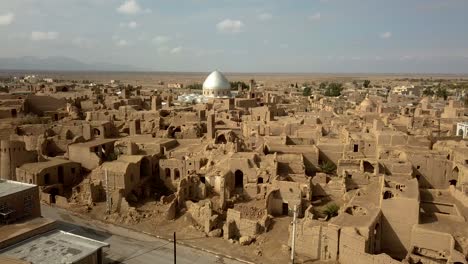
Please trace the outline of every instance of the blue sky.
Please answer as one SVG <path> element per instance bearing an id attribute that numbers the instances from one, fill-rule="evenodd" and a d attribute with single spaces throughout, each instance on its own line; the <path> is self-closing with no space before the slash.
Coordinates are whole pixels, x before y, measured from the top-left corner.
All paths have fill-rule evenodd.
<path id="1" fill-rule="evenodd" d="M 468 73 L 468 0 L 250 0 L 0 0 L 0 57 L 40 56 L 67 56 L 87 63 L 104 62 L 130 65 L 150 70 L 177 71 L 209 71 L 215 69 L 229 72 L 357 72 Z"/>

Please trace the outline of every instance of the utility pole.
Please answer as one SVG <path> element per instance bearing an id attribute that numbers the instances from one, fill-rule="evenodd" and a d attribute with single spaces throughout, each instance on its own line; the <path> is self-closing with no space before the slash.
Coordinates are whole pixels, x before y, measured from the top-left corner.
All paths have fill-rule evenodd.
<path id="1" fill-rule="evenodd" d="M 296 225 L 297 209 L 297 205 L 294 205 L 293 225 L 292 241 L 291 246 L 291 264 L 294 264 L 295 245 L 296 239 Z"/>
<path id="2" fill-rule="evenodd" d="M 108 172 L 106 168 L 105 170 L 105 176 L 106 192 L 106 213 L 109 214 L 110 214 L 111 210 L 111 206 L 110 195 L 109 189 Z"/>
<path id="3" fill-rule="evenodd" d="M 174 253 L 174 264 L 176 264 L 176 232 L 174 232 L 173 235 L 173 245 L 174 251 L 173 249 Z"/>

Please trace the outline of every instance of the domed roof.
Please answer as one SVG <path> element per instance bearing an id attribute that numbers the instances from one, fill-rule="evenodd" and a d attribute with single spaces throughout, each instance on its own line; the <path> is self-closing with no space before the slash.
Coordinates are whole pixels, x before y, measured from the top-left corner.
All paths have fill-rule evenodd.
<path id="1" fill-rule="evenodd" d="M 213 71 L 205 80 L 203 84 L 203 89 L 218 90 L 230 90 L 230 83 L 222 73 L 218 71 Z"/>
<path id="2" fill-rule="evenodd" d="M 360 106 L 362 107 L 375 106 L 375 103 L 371 100 L 370 100 L 368 95 L 366 95 L 366 98 L 361 102 Z"/>

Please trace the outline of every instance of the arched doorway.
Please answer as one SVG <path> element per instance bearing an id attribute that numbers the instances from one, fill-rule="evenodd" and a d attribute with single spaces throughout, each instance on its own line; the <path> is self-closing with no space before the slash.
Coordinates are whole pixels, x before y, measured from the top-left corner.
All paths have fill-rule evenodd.
<path id="1" fill-rule="evenodd" d="M 100 131 L 98 128 L 94 128 L 93 131 L 93 135 L 96 137 L 100 136 L 101 132 Z"/>
<path id="2" fill-rule="evenodd" d="M 227 142 L 226 138 L 224 134 L 219 135 L 217 138 L 217 142 L 215 143 L 220 144 L 226 144 Z"/>
<path id="3" fill-rule="evenodd" d="M 67 140 L 72 140 L 74 136 L 73 137 L 73 133 L 69 130 L 67 130 L 65 134 Z"/>
<path id="4" fill-rule="evenodd" d="M 240 170 L 236 170 L 235 173 L 235 186 L 236 190 L 238 188 L 243 188 L 243 172 Z"/>
<path id="5" fill-rule="evenodd" d="M 449 181 L 450 185 L 452 185 L 456 186 L 458 181 L 459 171 L 458 167 L 455 167 L 452 171 L 451 179 Z"/>
<path id="6" fill-rule="evenodd" d="M 174 169 L 174 180 L 178 180 L 180 177 L 180 173 L 179 169 L 175 168 L 177 169 Z"/>

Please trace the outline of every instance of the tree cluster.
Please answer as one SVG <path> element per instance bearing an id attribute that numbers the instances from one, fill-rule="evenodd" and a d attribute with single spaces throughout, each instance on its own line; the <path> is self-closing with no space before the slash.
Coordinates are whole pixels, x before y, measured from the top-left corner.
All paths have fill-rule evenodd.
<path id="1" fill-rule="evenodd" d="M 311 87 L 305 87 L 303 91 L 303 96 L 310 96 L 312 94 L 312 90 Z"/>
<path id="2" fill-rule="evenodd" d="M 186 86 L 187 89 L 192 90 L 202 90 L 203 86 L 202 84 L 198 83 L 192 83 L 194 84 L 190 84 Z"/>
<path id="3" fill-rule="evenodd" d="M 342 84 L 340 83 L 335 83 L 331 82 L 333 83 L 321 83 L 319 87 L 322 90 L 324 90 L 324 95 L 330 97 L 335 97 L 340 96 L 343 89 L 344 89 Z"/>
<path id="4" fill-rule="evenodd" d="M 249 88 L 249 85 L 242 81 L 232 81 L 234 82 L 230 82 L 231 90 L 237 90 L 239 85 L 241 85 L 243 91 L 244 90 Z"/>

